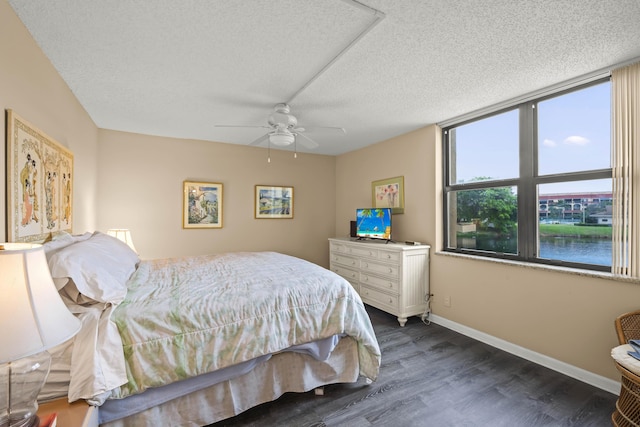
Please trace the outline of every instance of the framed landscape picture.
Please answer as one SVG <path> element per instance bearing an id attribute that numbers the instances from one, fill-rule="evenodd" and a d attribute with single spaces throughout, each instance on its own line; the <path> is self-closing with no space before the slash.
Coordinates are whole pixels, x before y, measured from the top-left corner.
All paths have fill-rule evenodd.
<path id="1" fill-rule="evenodd" d="M 293 187 L 282 186 L 255 185 L 255 219 L 288 219 L 293 218 L 294 196 Z"/>
<path id="2" fill-rule="evenodd" d="M 223 210 L 223 184 L 219 183 L 183 181 L 183 228 L 222 228 Z"/>
<path id="3" fill-rule="evenodd" d="M 66 148 L 12 111 L 7 109 L 7 143 L 6 147 L 7 159 L 7 241 L 12 242 L 30 242 L 42 240 L 62 232 L 72 233 L 73 195 L 73 154 Z"/>
<path id="4" fill-rule="evenodd" d="M 375 181 L 372 182 L 372 203 L 375 208 L 391 208 L 393 214 L 400 214 L 404 213 L 404 177 L 402 176 Z"/>

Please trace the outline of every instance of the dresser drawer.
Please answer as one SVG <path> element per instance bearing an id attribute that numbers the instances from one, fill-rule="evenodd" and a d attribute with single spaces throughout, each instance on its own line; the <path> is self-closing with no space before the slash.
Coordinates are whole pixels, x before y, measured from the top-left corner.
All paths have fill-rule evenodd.
<path id="1" fill-rule="evenodd" d="M 379 263 L 366 260 L 361 260 L 360 268 L 362 272 L 368 273 L 379 274 L 387 276 L 393 278 L 399 278 L 399 269 L 398 265 L 388 264 Z"/>
<path id="2" fill-rule="evenodd" d="M 347 247 L 346 245 L 341 243 L 331 242 L 330 245 L 330 253 L 335 253 L 333 252 L 342 253 L 346 253 L 347 251 Z"/>
<path id="3" fill-rule="evenodd" d="M 399 282 L 394 279 L 387 279 L 362 273 L 360 275 L 360 282 L 364 285 L 379 289 L 396 294 L 400 293 L 399 292 Z"/>
<path id="4" fill-rule="evenodd" d="M 393 312 L 397 311 L 399 306 L 398 302 L 399 300 L 397 295 L 391 295 L 374 289 L 364 285 L 361 285 L 360 290 L 360 295 L 364 302 L 382 309 L 387 309 Z"/>
<path id="5" fill-rule="evenodd" d="M 330 270 L 346 279 L 351 282 L 357 282 L 359 278 L 359 274 L 358 271 L 354 270 L 331 263 L 330 266 Z"/>
<path id="6" fill-rule="evenodd" d="M 401 259 L 401 255 L 399 252 L 395 251 L 391 251 L 379 250 L 378 253 L 378 258 L 381 260 L 392 262 L 399 263 Z"/>
<path id="7" fill-rule="evenodd" d="M 377 249 L 365 247 L 349 246 L 348 249 L 348 253 L 359 257 L 374 258 L 372 259 L 378 258 L 378 251 Z"/>
<path id="8" fill-rule="evenodd" d="M 359 268 L 359 261 L 358 259 L 346 256 L 339 253 L 331 253 L 331 257 L 330 262 L 334 264 L 339 264 L 343 266 L 354 268 L 356 269 Z"/>

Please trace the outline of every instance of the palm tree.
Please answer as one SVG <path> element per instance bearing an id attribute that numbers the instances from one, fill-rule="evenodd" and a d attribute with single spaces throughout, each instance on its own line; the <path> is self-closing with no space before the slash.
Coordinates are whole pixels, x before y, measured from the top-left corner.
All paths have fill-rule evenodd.
<path id="1" fill-rule="evenodd" d="M 382 209 L 376 209 L 374 210 L 376 218 L 379 218 L 384 229 L 384 224 L 385 211 Z M 383 230 L 383 231 L 384 232 L 386 230 Z"/>
<path id="2" fill-rule="evenodd" d="M 358 216 L 360 220 L 358 224 L 358 228 L 360 228 L 362 224 L 362 223 L 366 218 L 370 218 L 374 215 L 373 214 L 371 209 L 363 209 L 359 211 L 357 212 L 359 212 Z"/>

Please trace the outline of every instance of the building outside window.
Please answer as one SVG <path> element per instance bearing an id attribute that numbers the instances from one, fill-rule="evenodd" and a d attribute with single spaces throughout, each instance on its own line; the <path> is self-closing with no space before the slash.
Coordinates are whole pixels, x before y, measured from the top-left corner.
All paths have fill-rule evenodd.
<path id="1" fill-rule="evenodd" d="M 445 250 L 534 262 L 606 271 L 610 271 L 612 252 L 611 89 L 610 80 L 606 78 L 559 93 L 524 102 L 501 111 L 448 126 L 443 128 L 445 184 L 444 200 L 445 212 Z"/>

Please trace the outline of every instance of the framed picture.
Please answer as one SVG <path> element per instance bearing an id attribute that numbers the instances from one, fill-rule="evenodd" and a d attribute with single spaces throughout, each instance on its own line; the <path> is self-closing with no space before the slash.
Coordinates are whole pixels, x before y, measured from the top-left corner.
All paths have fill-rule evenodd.
<path id="1" fill-rule="evenodd" d="M 183 228 L 222 228 L 223 210 L 223 184 L 219 183 L 201 182 L 184 181 L 183 186 Z"/>
<path id="2" fill-rule="evenodd" d="M 372 205 L 376 208 L 391 208 L 393 214 L 400 214 L 404 213 L 404 176 L 374 181 L 372 183 Z"/>
<path id="3" fill-rule="evenodd" d="M 281 186 L 277 186 L 255 185 L 255 218 L 260 219 L 287 219 L 293 218 L 294 202 L 294 194 L 293 187 Z"/>
<path id="4" fill-rule="evenodd" d="M 73 154 L 69 150 L 25 120 L 11 110 L 7 110 L 7 139 L 6 154 L 7 192 L 7 241 L 12 242 L 30 242 L 44 240 L 50 236 L 64 232 L 72 233 L 73 195 Z"/>

